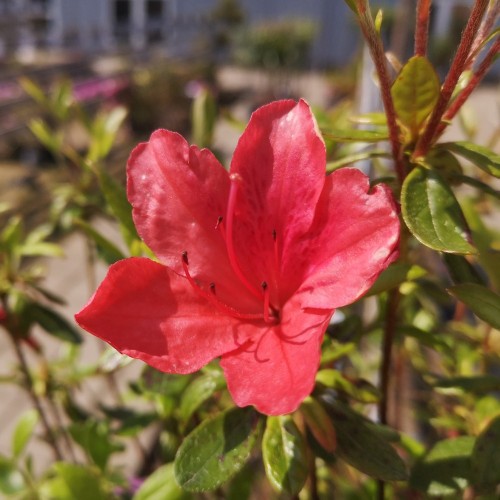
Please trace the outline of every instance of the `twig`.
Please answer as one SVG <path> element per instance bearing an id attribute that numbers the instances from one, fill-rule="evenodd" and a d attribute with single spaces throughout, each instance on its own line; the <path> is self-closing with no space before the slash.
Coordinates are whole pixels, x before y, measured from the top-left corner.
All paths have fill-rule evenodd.
<path id="1" fill-rule="evenodd" d="M 417 144 L 413 156 L 414 160 L 425 156 L 432 145 L 437 130 L 459 79 L 466 66 L 468 58 L 482 19 L 489 2 L 489 0 L 476 0 L 466 26 L 462 34 L 461 40 L 449 71 L 442 86 L 440 95 L 425 129 Z"/>
<path id="2" fill-rule="evenodd" d="M 414 52 L 415 56 L 425 56 L 427 52 L 428 37 L 430 13 L 430 9 L 432 0 L 418 0 L 417 9 L 415 31 L 415 39 Z"/>
<path id="3" fill-rule="evenodd" d="M 11 333 L 10 337 L 20 365 L 25 381 L 28 394 L 32 402 L 40 417 L 46 436 L 47 441 L 51 447 L 57 460 L 61 461 L 63 460 L 63 456 L 56 439 L 40 399 L 34 389 L 34 383 L 25 356 L 19 343 Z"/>
<path id="4" fill-rule="evenodd" d="M 453 119 L 474 90 L 482 80 L 495 61 L 496 57 L 500 50 L 500 36 L 491 47 L 466 86 L 458 95 L 452 103 L 444 115 L 442 120 L 437 129 L 435 135 L 436 140 L 444 131 L 448 122 Z"/>
<path id="5" fill-rule="evenodd" d="M 399 138 L 399 128 L 396 119 L 396 113 L 390 90 L 391 84 L 387 67 L 387 62 L 382 41 L 376 29 L 373 18 L 369 9 L 363 0 L 357 0 L 358 18 L 362 32 L 367 43 L 377 72 L 380 86 L 382 100 L 386 114 L 392 153 L 395 165 L 395 170 L 400 183 L 404 182 L 405 173 L 401 148 Z"/>

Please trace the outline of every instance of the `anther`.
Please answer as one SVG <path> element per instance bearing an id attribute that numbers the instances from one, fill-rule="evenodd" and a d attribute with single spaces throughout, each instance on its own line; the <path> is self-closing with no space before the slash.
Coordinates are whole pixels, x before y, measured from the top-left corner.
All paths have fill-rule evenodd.
<path id="1" fill-rule="evenodd" d="M 184 264 L 189 265 L 188 257 L 188 253 L 187 251 L 183 251 L 182 254 L 182 260 Z"/>
<path id="2" fill-rule="evenodd" d="M 220 228 L 219 227 L 223 221 L 223 216 L 218 216 L 217 221 L 215 227 L 216 230 Z"/>
<path id="3" fill-rule="evenodd" d="M 211 282 L 209 285 L 210 292 L 214 295 L 215 295 L 216 291 L 216 287 L 214 282 Z"/>
<path id="4" fill-rule="evenodd" d="M 276 242 L 277 238 L 277 234 L 276 229 L 273 229 L 272 232 L 273 241 Z"/>

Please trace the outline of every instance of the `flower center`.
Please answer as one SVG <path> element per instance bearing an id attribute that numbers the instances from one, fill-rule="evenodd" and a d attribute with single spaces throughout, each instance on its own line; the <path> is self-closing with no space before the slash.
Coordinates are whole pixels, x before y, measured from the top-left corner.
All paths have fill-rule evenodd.
<path id="1" fill-rule="evenodd" d="M 238 261 L 234 246 L 233 236 L 235 208 L 239 185 L 243 180 L 239 174 L 230 174 L 230 182 L 231 180 L 226 217 L 219 216 L 215 225 L 215 229 L 220 231 L 226 245 L 229 262 L 235 274 L 248 291 L 263 304 L 263 313 L 243 313 L 224 303 L 217 296 L 215 283 L 210 283 L 208 289 L 203 288 L 191 275 L 189 271 L 189 263 L 187 250 L 182 253 L 182 264 L 185 275 L 191 285 L 196 292 L 207 300 L 220 311 L 243 320 L 262 320 L 267 324 L 276 324 L 280 322 L 279 310 L 272 305 L 270 299 L 270 289 L 266 280 L 262 282 L 259 289 L 248 280 L 242 271 Z M 274 251 L 276 264 L 277 265 L 279 261 L 277 246 L 277 237 L 276 230 L 273 230 Z"/>

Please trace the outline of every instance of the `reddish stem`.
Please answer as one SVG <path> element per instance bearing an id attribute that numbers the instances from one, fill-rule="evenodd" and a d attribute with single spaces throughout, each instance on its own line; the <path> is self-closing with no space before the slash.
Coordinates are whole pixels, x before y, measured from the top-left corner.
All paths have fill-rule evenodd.
<path id="1" fill-rule="evenodd" d="M 431 0 L 418 0 L 415 30 L 415 43 L 414 50 L 415 56 L 425 56 L 427 52 L 428 37 L 430 13 Z"/>
<path id="2" fill-rule="evenodd" d="M 495 0 L 495 2 L 492 2 L 482 22 L 477 36 L 475 40 L 471 49 L 471 53 L 468 59 L 467 64 L 467 68 L 471 68 L 473 65 L 480 51 L 481 46 L 490 35 L 496 21 L 496 20 L 500 14 L 500 0 Z"/>
<path id="3" fill-rule="evenodd" d="M 478 68 L 465 88 L 461 91 L 443 116 L 443 120 L 439 125 L 436 131 L 435 138 L 436 139 L 442 134 L 448 122 L 453 119 L 474 90 L 481 81 L 494 62 L 496 57 L 500 51 L 500 38 L 498 38 L 490 48 L 488 52 L 480 64 Z"/>
<path id="4" fill-rule="evenodd" d="M 392 154 L 395 164 L 395 169 L 400 183 L 404 182 L 405 174 L 402 153 L 399 140 L 399 128 L 396 119 L 396 114 L 391 92 L 391 83 L 387 67 L 387 62 L 382 41 L 376 29 L 370 10 L 366 8 L 363 1 L 357 1 L 358 13 L 358 18 L 363 35 L 368 45 L 372 59 L 376 69 L 379 81 L 382 101 L 384 106 L 388 127 Z"/>
<path id="5" fill-rule="evenodd" d="M 442 86 L 438 100 L 425 129 L 415 149 L 413 156 L 414 159 L 420 158 L 426 155 L 432 144 L 437 130 L 459 79 L 466 66 L 473 42 L 480 26 L 481 20 L 490 0 L 476 0 L 467 24 L 462 34 L 461 40 L 449 71 Z"/>

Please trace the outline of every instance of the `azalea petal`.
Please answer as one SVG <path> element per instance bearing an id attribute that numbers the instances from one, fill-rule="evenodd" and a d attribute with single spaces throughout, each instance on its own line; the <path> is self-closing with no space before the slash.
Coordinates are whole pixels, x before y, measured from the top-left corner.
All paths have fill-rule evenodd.
<path id="1" fill-rule="evenodd" d="M 267 329 L 260 337 L 259 341 L 254 341 L 251 345 L 223 355 L 221 365 L 224 371 L 230 393 L 238 406 L 254 405 L 260 412 L 270 415 L 278 415 L 293 412 L 313 389 L 316 374 L 320 360 L 320 348 L 323 335 L 333 313 L 333 310 L 301 310 L 297 298 L 293 298 L 283 309 L 281 324 Z"/>
<path id="2" fill-rule="evenodd" d="M 255 326 L 243 324 L 235 318 L 222 314 L 195 291 L 186 279 L 162 265 L 145 258 L 130 258 L 118 262 L 111 266 L 105 279 L 89 302 L 75 317 L 81 327 L 105 341 L 122 353 L 141 360 L 162 371 L 172 373 L 190 373 L 199 369 L 213 359 L 226 352 L 236 349 L 248 336 L 255 334 Z"/>
<path id="3" fill-rule="evenodd" d="M 279 284 L 281 297 L 271 297 L 281 303 L 294 292 L 288 286 L 289 277 L 280 272 L 280 260 L 290 260 L 294 241 L 308 229 L 314 217 L 315 208 L 324 185 L 326 157 L 325 146 L 309 107 L 304 101 L 296 102 L 288 100 L 275 102 L 260 108 L 253 114 L 236 148 L 231 166 L 231 174 L 237 174 L 238 190 L 235 209 L 235 219 L 233 236 L 235 251 L 244 275 L 257 287 L 263 280 L 272 285 Z"/>
<path id="4" fill-rule="evenodd" d="M 296 249 L 296 269 L 304 269 L 305 273 L 299 294 L 302 298 L 304 307 L 336 308 L 352 303 L 367 291 L 379 275 L 397 256 L 400 227 L 398 212 L 389 188 L 384 185 L 377 185 L 371 190 L 368 177 L 358 170 L 347 168 L 335 171 L 328 177 L 322 197 L 318 205 L 315 221 L 307 237 Z"/>
<path id="5" fill-rule="evenodd" d="M 237 295 L 244 304 L 249 294 L 235 276 L 229 263 L 224 239 L 220 229 L 216 229 L 218 217 L 225 216 L 229 189 L 229 175 L 210 151 L 191 146 L 179 134 L 164 130 L 158 130 L 152 134 L 149 142 L 140 144 L 133 151 L 127 164 L 128 186 L 128 197 L 133 207 L 133 218 L 139 234 L 161 262 L 183 275 L 182 254 L 187 251 L 189 258 L 189 272 L 207 287 L 212 281 L 216 284 L 218 292 L 225 300 Z"/>

